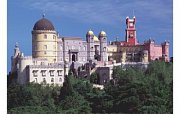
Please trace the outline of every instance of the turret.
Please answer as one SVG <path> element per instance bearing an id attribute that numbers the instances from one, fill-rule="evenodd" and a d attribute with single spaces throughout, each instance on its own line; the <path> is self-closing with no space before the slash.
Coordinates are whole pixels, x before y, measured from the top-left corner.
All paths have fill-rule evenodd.
<path id="1" fill-rule="evenodd" d="M 86 35 L 87 47 L 87 59 L 89 60 L 93 60 L 94 58 L 95 53 L 94 42 L 94 36 L 95 36 L 92 30 L 89 30 Z"/>
<path id="2" fill-rule="evenodd" d="M 14 54 L 11 58 L 11 73 L 15 72 L 16 71 L 17 71 L 18 58 L 21 56 L 21 53 L 17 42 L 14 49 Z"/>
<path id="3" fill-rule="evenodd" d="M 107 36 L 105 32 L 103 31 L 100 32 L 98 38 L 99 36 L 100 46 L 100 55 L 101 61 L 107 61 Z"/>
<path id="4" fill-rule="evenodd" d="M 170 42 L 166 41 L 160 45 L 162 45 L 162 57 L 165 62 L 168 62 L 169 60 L 169 43 Z"/>
<path id="5" fill-rule="evenodd" d="M 137 44 L 136 37 L 136 30 L 135 23 L 136 25 L 136 20 L 135 15 L 131 20 L 127 15 L 126 20 L 126 38 L 125 39 L 128 45 L 136 45 Z"/>

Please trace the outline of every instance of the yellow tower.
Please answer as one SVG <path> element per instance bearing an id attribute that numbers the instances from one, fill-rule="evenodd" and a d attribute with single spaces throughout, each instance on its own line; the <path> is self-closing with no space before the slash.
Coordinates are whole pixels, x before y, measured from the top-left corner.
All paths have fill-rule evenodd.
<path id="1" fill-rule="evenodd" d="M 58 62 L 57 61 L 57 32 L 56 32 L 54 27 L 52 23 L 47 19 L 46 19 L 43 14 L 43 18 L 36 22 L 33 28 L 32 33 L 32 54 L 33 58 L 46 58 L 49 62 L 50 63 Z"/>

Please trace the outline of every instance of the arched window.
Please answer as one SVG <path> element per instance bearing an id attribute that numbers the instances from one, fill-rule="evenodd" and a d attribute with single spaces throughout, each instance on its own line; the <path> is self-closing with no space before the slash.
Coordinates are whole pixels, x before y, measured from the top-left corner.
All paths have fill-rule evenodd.
<path id="1" fill-rule="evenodd" d="M 55 37 L 57 36 L 53 35 L 53 39 L 57 38 Z"/>
<path id="2" fill-rule="evenodd" d="M 84 46 L 84 51 L 86 51 L 86 46 Z"/>

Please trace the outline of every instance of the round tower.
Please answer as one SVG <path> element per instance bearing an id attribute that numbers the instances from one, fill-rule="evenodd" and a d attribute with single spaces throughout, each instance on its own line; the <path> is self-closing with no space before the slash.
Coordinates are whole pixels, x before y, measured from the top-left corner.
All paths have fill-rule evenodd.
<path id="1" fill-rule="evenodd" d="M 43 16 L 43 18 L 37 21 L 34 26 L 32 32 L 32 57 L 35 58 L 45 58 L 51 63 L 53 63 L 57 61 L 57 32 L 56 32 L 54 27 L 52 23 L 47 19 Z"/>
<path id="2" fill-rule="evenodd" d="M 99 34 L 100 48 L 100 55 L 101 61 L 107 61 L 107 36 L 105 32 L 103 31 L 102 30 Z"/>
<path id="3" fill-rule="evenodd" d="M 19 43 L 16 43 L 14 51 L 14 54 L 11 58 L 11 73 L 12 73 L 17 71 L 17 68 L 18 60 L 21 54 L 18 44 Z"/>
<path id="4" fill-rule="evenodd" d="M 89 30 L 86 35 L 87 47 L 87 59 L 89 60 L 93 60 L 94 58 L 95 53 L 94 44 L 94 36 L 95 36 L 93 32 L 94 31 Z"/>
<path id="5" fill-rule="evenodd" d="M 162 57 L 165 62 L 169 62 L 169 42 L 168 41 L 164 41 L 166 42 L 162 43 Z"/>

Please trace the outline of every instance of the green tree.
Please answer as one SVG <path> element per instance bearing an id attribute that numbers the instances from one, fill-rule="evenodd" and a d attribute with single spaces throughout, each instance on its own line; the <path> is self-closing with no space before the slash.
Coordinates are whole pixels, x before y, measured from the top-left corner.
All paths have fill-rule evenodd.
<path id="1" fill-rule="evenodd" d="M 98 84 L 99 80 L 98 74 L 96 73 L 92 73 L 90 77 L 90 82 L 96 84 Z"/>

